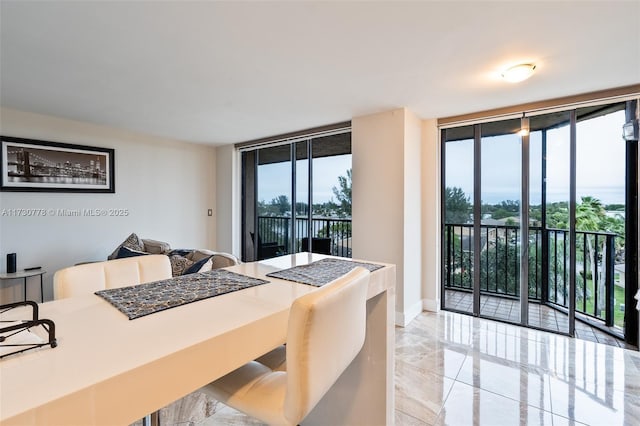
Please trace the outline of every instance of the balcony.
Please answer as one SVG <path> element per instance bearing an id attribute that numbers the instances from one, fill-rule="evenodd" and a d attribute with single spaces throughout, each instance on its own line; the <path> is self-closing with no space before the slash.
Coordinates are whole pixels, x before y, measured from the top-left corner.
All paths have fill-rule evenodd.
<path id="1" fill-rule="evenodd" d="M 258 216 L 259 248 L 259 258 L 263 259 L 296 252 L 307 251 L 318 253 L 350 258 L 352 257 L 351 234 L 351 219 L 320 217 L 311 219 L 311 251 L 308 242 L 309 224 L 309 218 L 295 218 L 295 232 L 296 238 L 291 248 L 291 234 L 292 230 L 290 217 L 282 216 Z"/>
<path id="2" fill-rule="evenodd" d="M 616 242 L 621 245 L 623 238 L 612 233 L 576 231 L 576 318 L 621 336 L 624 319 L 624 270 L 622 265 L 616 265 Z M 547 329 L 568 330 L 569 288 L 569 230 L 543 228 L 531 226 L 529 230 L 529 306 L 530 323 Z M 519 321 L 520 275 L 520 226 L 498 225 L 480 225 L 480 275 L 481 313 L 510 321 Z M 470 311 L 472 302 L 474 233 L 472 224 L 445 224 L 444 229 L 444 266 L 443 279 L 448 307 Z"/>
<path id="3" fill-rule="evenodd" d="M 624 271 L 616 262 L 616 243 L 620 244 L 623 238 L 612 233 L 576 231 L 576 245 L 580 248 L 576 258 L 576 319 L 621 336 L 624 320 Z M 568 330 L 569 286 L 569 231 L 559 229 L 548 229 L 543 233 L 542 228 L 531 226 L 529 230 L 529 316 L 530 324 L 557 331 Z M 481 252 L 480 291 L 482 298 L 480 314 L 509 321 L 518 321 L 520 289 L 519 226 L 499 225 L 481 225 L 480 240 Z M 473 257 L 473 224 L 446 224 L 444 238 L 444 267 L 443 277 L 448 307 L 469 312 L 472 303 Z M 291 218 L 284 216 L 258 216 L 258 228 L 260 237 L 259 258 L 263 259 L 308 250 L 308 218 L 296 218 L 296 240 L 291 248 Z M 351 219 L 319 217 L 312 219 L 312 244 L 314 252 L 352 258 L 351 233 Z M 581 326 L 576 326 L 577 332 L 590 330 Z"/>

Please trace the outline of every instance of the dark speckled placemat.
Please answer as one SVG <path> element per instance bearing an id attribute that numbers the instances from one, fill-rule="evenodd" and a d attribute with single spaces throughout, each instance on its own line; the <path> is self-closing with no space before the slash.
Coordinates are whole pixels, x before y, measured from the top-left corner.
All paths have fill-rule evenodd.
<path id="1" fill-rule="evenodd" d="M 123 313 L 131 320 L 157 312 L 216 296 L 259 285 L 268 283 L 268 281 L 239 274 L 222 269 L 217 269 L 211 271 L 180 276 L 165 280 L 125 287 L 97 291 L 95 294 L 105 299 Z"/>
<path id="2" fill-rule="evenodd" d="M 376 270 L 384 267 L 384 265 L 337 259 L 327 258 L 312 263 L 278 271 L 267 274 L 268 277 L 277 278 L 320 287 L 342 276 L 358 266 L 364 267 L 372 272 Z"/>

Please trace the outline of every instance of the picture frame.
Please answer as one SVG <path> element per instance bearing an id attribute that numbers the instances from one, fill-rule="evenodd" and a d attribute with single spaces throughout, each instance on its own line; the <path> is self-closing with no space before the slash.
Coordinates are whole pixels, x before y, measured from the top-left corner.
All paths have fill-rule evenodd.
<path id="1" fill-rule="evenodd" d="M 0 136 L 0 191 L 29 192 L 73 192 L 96 193 L 115 193 L 114 149 L 4 136 Z"/>

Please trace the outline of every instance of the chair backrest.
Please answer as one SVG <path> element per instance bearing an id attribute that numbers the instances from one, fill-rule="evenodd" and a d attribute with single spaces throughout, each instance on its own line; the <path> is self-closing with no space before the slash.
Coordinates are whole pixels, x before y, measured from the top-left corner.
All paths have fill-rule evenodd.
<path id="1" fill-rule="evenodd" d="M 172 277 L 171 263 L 166 255 L 145 255 L 100 262 L 89 263 L 66 268 L 56 272 L 53 279 L 54 287 L 54 298 L 58 299 L 93 293 L 99 290 L 126 286 L 167 279 Z"/>
<path id="2" fill-rule="evenodd" d="M 369 277 L 369 271 L 358 266 L 346 275 L 314 291 L 295 300 L 291 307 L 289 319 L 286 351 L 287 363 L 287 390 L 284 407 L 284 416 L 294 424 L 299 423 L 315 406 L 358 354 L 364 343 L 366 328 L 366 305 Z"/>
<path id="3" fill-rule="evenodd" d="M 314 253 L 331 255 L 332 238 L 312 238 L 312 248 L 313 249 L 309 250 L 309 237 L 302 237 L 302 246 L 301 251 L 310 251 Z"/>

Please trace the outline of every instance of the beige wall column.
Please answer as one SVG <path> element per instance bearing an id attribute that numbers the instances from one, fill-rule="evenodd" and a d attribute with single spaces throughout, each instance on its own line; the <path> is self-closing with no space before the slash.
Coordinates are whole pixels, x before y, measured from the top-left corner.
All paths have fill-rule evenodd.
<path id="1" fill-rule="evenodd" d="M 422 236 L 423 248 L 423 256 L 422 260 L 423 270 L 423 306 L 424 310 L 437 312 L 440 307 L 441 239 L 440 222 L 441 209 L 440 202 L 441 178 L 440 149 L 438 128 L 436 119 L 422 120 L 422 208 L 423 232 Z"/>
<path id="2" fill-rule="evenodd" d="M 352 119 L 353 189 L 353 258 L 397 264 L 396 286 L 396 323 L 403 326 L 422 311 L 422 208 L 421 145 L 422 121 L 411 112 L 404 108 Z"/>
<path id="3" fill-rule="evenodd" d="M 240 155 L 233 145 L 225 145 L 216 148 L 216 190 L 215 194 L 216 206 L 214 213 L 217 232 L 216 246 L 218 251 L 228 252 L 240 257 L 241 253 L 240 239 L 241 225 L 240 195 L 241 179 L 241 172 Z"/>

